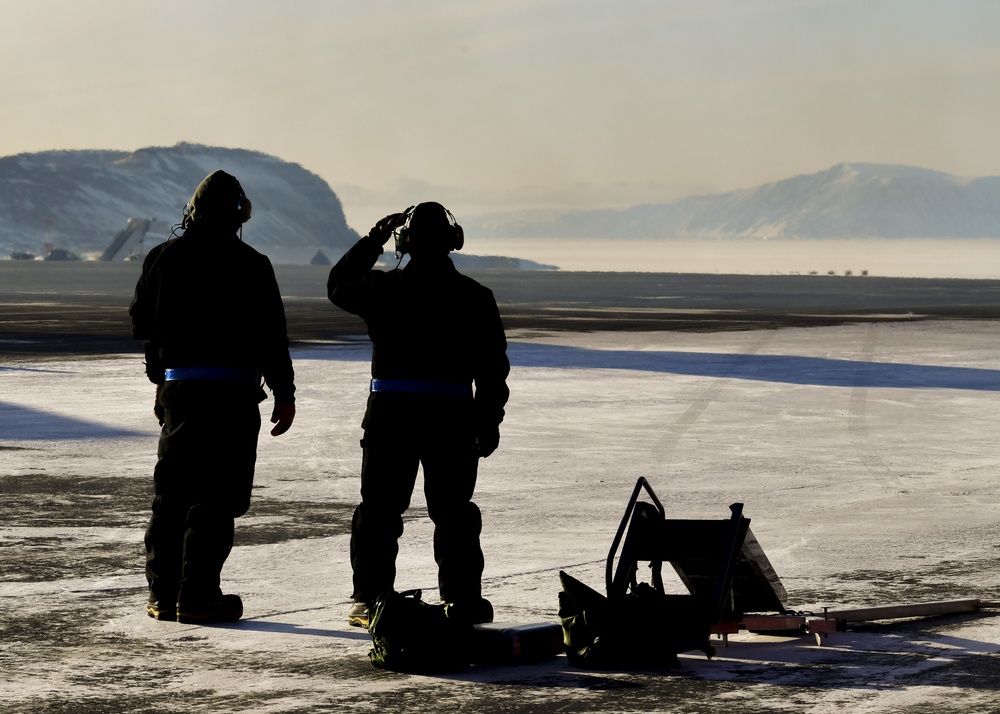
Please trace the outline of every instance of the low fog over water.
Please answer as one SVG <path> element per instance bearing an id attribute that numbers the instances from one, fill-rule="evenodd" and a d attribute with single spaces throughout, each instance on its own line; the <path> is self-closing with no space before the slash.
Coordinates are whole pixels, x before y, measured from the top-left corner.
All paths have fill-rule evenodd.
<path id="1" fill-rule="evenodd" d="M 612 241 L 556 239 L 480 239 L 470 236 L 465 251 L 480 255 L 506 255 L 558 266 L 561 270 L 582 271 L 624 271 L 738 274 L 847 274 L 892 277 L 1000 279 L 1000 239 L 941 239 L 717 240 L 656 240 Z"/>

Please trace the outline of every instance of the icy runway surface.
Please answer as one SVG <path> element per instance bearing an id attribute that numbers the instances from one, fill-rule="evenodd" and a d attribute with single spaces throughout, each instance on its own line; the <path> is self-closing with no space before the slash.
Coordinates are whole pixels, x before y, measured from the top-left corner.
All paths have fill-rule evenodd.
<path id="1" fill-rule="evenodd" d="M 682 668 L 659 674 L 575 670 L 563 657 L 536 665 L 483 668 L 445 677 L 406 676 L 374 670 L 367 661 L 368 634 L 345 624 L 351 586 L 347 534 L 358 491 L 361 428 L 371 353 L 365 338 L 295 352 L 299 411 L 291 432 L 277 439 L 267 435 L 270 402 L 264 402 L 254 505 L 237 524 L 237 544 L 224 572 L 224 587 L 244 597 L 247 619 L 229 627 L 201 627 L 155 622 L 145 616 L 142 535 L 148 513 L 158 428 L 151 413 L 152 393 L 138 355 L 6 362 L 0 368 L 0 707 L 5 712 L 119 712 L 514 711 L 996 712 L 1000 675 L 1000 615 L 996 612 L 859 626 L 831 636 L 821 648 L 810 638 L 736 634 L 711 662 L 699 654 L 682 655 Z M 510 334 L 511 394 L 499 452 L 481 463 L 477 500 L 484 514 L 485 590 L 501 621 L 556 621 L 560 568 L 602 591 L 606 553 L 637 477 L 647 477 L 672 518 L 727 518 L 730 503 L 743 502 L 754 533 L 788 590 L 790 607 L 799 611 L 962 598 L 1000 601 L 1000 354 L 996 321 L 930 321 L 715 333 Z M 432 602 L 436 596 L 429 523 L 418 486 L 401 544 L 397 588 L 421 587 Z"/>

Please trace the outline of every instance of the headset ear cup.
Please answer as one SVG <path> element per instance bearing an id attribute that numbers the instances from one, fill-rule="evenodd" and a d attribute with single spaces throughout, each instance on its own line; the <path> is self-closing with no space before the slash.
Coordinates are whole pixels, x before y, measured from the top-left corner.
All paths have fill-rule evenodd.
<path id="1" fill-rule="evenodd" d="M 395 243 L 396 251 L 402 255 L 409 252 L 410 233 L 408 227 L 405 225 L 398 230 Z"/>
<path id="2" fill-rule="evenodd" d="M 464 231 L 460 224 L 455 223 L 454 228 L 454 241 L 452 249 L 457 251 L 461 250 L 464 245 Z"/>
<path id="3" fill-rule="evenodd" d="M 237 206 L 238 216 L 240 224 L 246 223 L 251 218 L 252 210 L 252 202 L 245 195 L 241 197 Z"/>
<path id="4" fill-rule="evenodd" d="M 401 255 L 405 254 L 409 252 L 411 235 L 410 232 L 409 221 L 416 206 L 412 205 L 406 209 L 402 213 L 396 224 L 395 233 L 395 252 Z"/>

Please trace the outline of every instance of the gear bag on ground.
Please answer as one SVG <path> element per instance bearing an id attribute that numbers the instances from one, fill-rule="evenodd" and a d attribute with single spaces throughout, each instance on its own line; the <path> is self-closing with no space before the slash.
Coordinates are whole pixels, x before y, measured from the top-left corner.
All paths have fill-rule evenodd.
<path id="1" fill-rule="evenodd" d="M 474 631 L 472 624 L 449 616 L 445 605 L 432 605 L 421 601 L 421 590 L 411 590 L 403 592 L 391 592 L 380 595 L 372 609 L 369 628 L 373 640 L 369 656 L 372 665 L 379 668 L 410 673 L 422 673 L 452 671 L 469 666 L 473 660 L 472 641 Z"/>

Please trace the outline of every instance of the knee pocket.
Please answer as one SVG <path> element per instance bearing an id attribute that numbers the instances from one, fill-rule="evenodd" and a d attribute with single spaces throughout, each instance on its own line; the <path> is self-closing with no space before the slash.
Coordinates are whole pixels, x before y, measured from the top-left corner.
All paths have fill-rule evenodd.
<path id="1" fill-rule="evenodd" d="M 429 509 L 429 516 L 438 528 L 449 530 L 458 530 L 466 533 L 472 531 L 479 533 L 482 528 L 482 520 L 481 511 L 474 502 L 466 502 L 458 505 L 437 506 L 434 510 Z"/>

